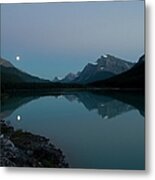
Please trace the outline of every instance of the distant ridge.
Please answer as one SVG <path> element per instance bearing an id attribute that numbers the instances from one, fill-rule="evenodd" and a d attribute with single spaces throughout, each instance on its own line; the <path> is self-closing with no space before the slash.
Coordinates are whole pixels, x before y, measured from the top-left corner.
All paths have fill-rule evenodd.
<path id="1" fill-rule="evenodd" d="M 56 77 L 53 81 L 57 80 L 57 82 L 70 83 L 86 84 L 88 83 L 95 82 L 95 81 L 107 79 L 111 77 L 126 71 L 130 69 L 130 68 L 134 66 L 134 63 L 129 62 L 111 55 L 107 54 L 108 55 L 104 55 L 97 59 L 97 61 L 93 63 L 89 63 L 84 67 L 82 71 L 75 74 L 74 73 L 70 73 L 60 80 Z"/>
<path id="2" fill-rule="evenodd" d="M 21 87 L 31 89 L 35 88 L 39 90 L 39 89 L 64 88 L 101 88 L 106 89 L 104 88 L 133 89 L 144 89 L 145 81 L 145 55 L 141 56 L 136 64 L 125 61 L 110 55 L 104 55 L 99 58 L 95 63 L 88 63 L 82 71 L 76 74 L 70 73 L 62 79 L 55 78 L 55 82 L 53 81 L 45 80 L 35 76 L 33 76 L 18 69 L 12 64 L 8 61 L 0 57 L 0 67 L 1 71 L 0 76 L 2 84 L 9 85 L 9 88 L 13 88 L 15 86 L 12 84 L 17 84 L 21 83 L 24 86 L 18 85 L 19 90 Z M 26 86 L 28 82 L 30 86 Z"/>
<path id="3" fill-rule="evenodd" d="M 108 88 L 118 88 L 122 89 L 126 88 L 144 89 L 145 87 L 145 55 L 142 55 L 139 59 L 137 63 L 129 70 L 120 74 L 110 78 L 106 80 L 97 81 L 93 83 L 88 84 L 93 87 Z"/>
<path id="4" fill-rule="evenodd" d="M 25 83 L 23 82 L 28 83 L 39 83 L 50 82 L 50 81 L 39 78 L 40 77 L 33 76 L 16 68 L 13 64 L 6 60 L 2 58 L 0 58 L 0 66 L 1 72 L 0 76 L 2 84 L 3 83 L 22 83 L 20 82 Z"/>
<path id="5" fill-rule="evenodd" d="M 14 67 L 10 62 L 2 58 L 0 58 L 0 66 L 3 66 L 9 68 Z"/>

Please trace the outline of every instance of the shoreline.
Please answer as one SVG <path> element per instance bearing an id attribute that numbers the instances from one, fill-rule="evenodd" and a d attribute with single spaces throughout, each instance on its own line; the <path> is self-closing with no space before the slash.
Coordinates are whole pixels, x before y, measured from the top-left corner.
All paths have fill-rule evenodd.
<path id="1" fill-rule="evenodd" d="M 20 130 L 16 130 L 11 126 L 6 123 L 5 120 L 0 120 L 1 133 L 0 137 L 1 151 L 0 166 L 15 167 L 39 167 L 46 168 L 44 167 L 59 168 L 68 168 L 69 164 L 65 161 L 65 157 L 62 151 L 54 146 L 50 141 L 49 139 L 45 137 Z"/>
<path id="2" fill-rule="evenodd" d="M 66 95 L 71 94 L 77 92 L 84 92 L 101 93 L 105 94 L 110 93 L 137 93 L 137 92 L 141 94 L 145 95 L 145 89 L 137 88 L 118 88 L 57 88 L 59 89 L 53 88 L 55 89 L 18 89 L 14 90 L 10 89 L 5 91 L 6 92 L 1 92 L 0 100 L 3 102 L 4 101 L 12 97 L 17 96 L 22 97 L 26 97 L 33 96 L 31 97 L 46 96 L 53 96 Z"/>

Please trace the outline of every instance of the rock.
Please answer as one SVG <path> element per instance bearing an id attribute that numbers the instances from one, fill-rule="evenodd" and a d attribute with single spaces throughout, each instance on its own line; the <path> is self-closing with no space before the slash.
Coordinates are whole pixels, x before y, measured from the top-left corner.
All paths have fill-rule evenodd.
<path id="1" fill-rule="evenodd" d="M 60 149 L 57 149 L 54 145 L 50 143 L 48 139 L 42 136 L 36 135 L 33 134 L 28 132 L 24 132 L 20 130 L 15 131 L 14 128 L 9 125 L 6 124 L 4 120 L 0 120 L 1 131 L 0 140 L 1 148 L 1 152 L 0 157 L 1 155 L 0 164 L 1 166 L 22 167 L 54 167 L 65 168 L 69 167 L 68 163 L 65 162 L 65 157 Z"/>

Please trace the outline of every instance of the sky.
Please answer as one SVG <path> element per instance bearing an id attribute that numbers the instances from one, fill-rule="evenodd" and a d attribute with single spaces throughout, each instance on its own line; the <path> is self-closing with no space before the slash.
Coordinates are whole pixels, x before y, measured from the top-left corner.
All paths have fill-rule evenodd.
<path id="1" fill-rule="evenodd" d="M 1 57 L 5 58 L 15 65 L 16 67 L 34 75 L 44 78 L 52 80 L 55 76 L 62 77 L 70 72 L 76 72 L 83 69 L 84 66 L 89 62 L 95 62 L 102 54 L 110 54 L 132 62 L 137 62 L 138 58 L 144 53 L 144 2 L 136 0 L 135 1 L 115 2 L 90 2 L 68 3 L 57 3 L 11 4 L 5 4 L 1 5 Z M 16 61 L 16 56 L 20 56 L 20 60 Z"/>

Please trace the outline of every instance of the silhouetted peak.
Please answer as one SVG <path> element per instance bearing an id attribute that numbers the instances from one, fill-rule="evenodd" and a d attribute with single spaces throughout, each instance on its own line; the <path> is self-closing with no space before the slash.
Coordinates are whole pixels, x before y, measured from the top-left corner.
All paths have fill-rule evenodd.
<path id="1" fill-rule="evenodd" d="M 0 65 L 4 66 L 5 67 L 14 67 L 10 62 L 2 58 L 0 58 Z"/>
<path id="2" fill-rule="evenodd" d="M 139 58 L 138 63 L 141 63 L 145 61 L 145 54 L 144 54 Z"/>

